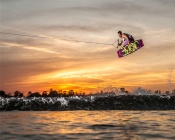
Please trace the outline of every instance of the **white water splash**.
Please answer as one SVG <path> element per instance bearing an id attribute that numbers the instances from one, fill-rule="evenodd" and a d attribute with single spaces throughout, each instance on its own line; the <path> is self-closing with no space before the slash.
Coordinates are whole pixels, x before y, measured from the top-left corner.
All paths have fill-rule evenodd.
<path id="1" fill-rule="evenodd" d="M 168 87 L 171 94 L 172 93 L 174 88 L 175 88 L 174 84 L 173 83 L 175 78 L 173 78 L 174 66 L 172 66 L 172 68 L 171 66 L 169 70 L 168 81 L 167 79 L 168 83 Z"/>
<path id="2" fill-rule="evenodd" d="M 92 102 L 95 101 L 95 97 L 94 96 L 90 96 L 90 98 Z"/>
<path id="3" fill-rule="evenodd" d="M 61 106 L 68 106 L 68 101 L 63 97 L 59 98 L 57 98 L 57 102 L 58 100 L 61 104 Z"/>
<path id="4" fill-rule="evenodd" d="M 134 95 L 153 95 L 153 93 L 151 91 L 144 89 L 140 87 L 131 93 Z"/>

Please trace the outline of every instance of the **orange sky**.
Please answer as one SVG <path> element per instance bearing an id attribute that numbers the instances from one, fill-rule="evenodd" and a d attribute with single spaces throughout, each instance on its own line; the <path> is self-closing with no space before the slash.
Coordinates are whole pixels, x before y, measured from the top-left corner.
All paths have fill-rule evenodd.
<path id="1" fill-rule="evenodd" d="M 132 1 L 128 0 L 121 1 L 117 0 L 96 0 L 82 1 L 78 0 L 70 1 L 67 0 L 63 1 L 60 0 L 51 2 L 46 0 L 31 1 L 23 0 L 15 0 L 11 1 L 1 1 L 1 8 L 0 12 L 1 18 L 0 27 L 0 31 L 3 32 L 41 36 L 56 39 L 44 39 L 20 36 L 15 36 L 0 34 L 0 89 L 10 93 L 16 90 L 27 93 L 29 91 L 43 91 L 52 88 L 66 90 L 73 89 L 78 92 L 82 91 L 91 92 L 97 91 L 104 87 L 110 86 L 123 87 L 130 91 L 140 87 L 153 90 L 159 89 L 164 91 L 175 89 L 175 45 L 175 21 L 174 16 L 175 10 L 174 8 L 175 2 L 171 0 L 167 3 L 162 0 L 147 1 L 141 0 L 139 2 L 135 0 Z M 123 58 L 117 58 L 116 49 L 112 46 L 71 42 L 59 40 L 59 38 L 70 39 L 85 41 L 102 42 L 111 44 L 118 38 L 117 35 L 118 30 L 132 34 L 135 39 L 143 39 L 145 46 L 136 52 Z"/>

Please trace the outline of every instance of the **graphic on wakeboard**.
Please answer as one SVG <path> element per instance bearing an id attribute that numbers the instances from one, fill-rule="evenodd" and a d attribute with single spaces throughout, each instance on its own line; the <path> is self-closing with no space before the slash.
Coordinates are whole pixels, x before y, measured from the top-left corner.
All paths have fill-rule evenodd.
<path id="1" fill-rule="evenodd" d="M 140 40 L 134 40 L 136 41 L 132 42 L 131 43 L 120 48 L 117 52 L 119 58 L 123 57 L 132 53 L 136 51 L 144 46 L 144 41 L 143 43 L 142 39 L 138 39 Z"/>

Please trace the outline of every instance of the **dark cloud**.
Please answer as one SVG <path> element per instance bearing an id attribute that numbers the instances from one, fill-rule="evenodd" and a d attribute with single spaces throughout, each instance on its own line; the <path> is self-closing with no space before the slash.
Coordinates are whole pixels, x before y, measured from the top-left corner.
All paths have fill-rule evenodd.
<path id="1" fill-rule="evenodd" d="M 68 21 L 71 19 L 87 20 L 88 19 L 89 21 L 94 20 L 94 21 L 99 18 L 108 18 L 106 19 L 116 18 L 121 15 L 125 17 L 132 18 L 132 16 L 148 16 L 152 17 L 153 15 L 156 16 L 172 16 L 173 11 L 172 13 L 173 7 L 171 6 L 175 3 L 173 0 L 169 0 L 168 2 L 163 0 L 159 1 L 158 0 L 154 1 L 133 1 L 135 0 L 129 1 L 112 1 L 114 0 L 108 1 L 90 1 L 89 4 L 84 3 L 77 0 L 75 5 L 69 1 L 69 5 L 60 1 L 47 4 L 42 3 L 38 2 L 33 2 L 35 3 L 34 5 L 32 1 L 30 2 L 26 1 L 20 2 L 16 1 L 15 5 L 10 9 L 3 8 L 2 11 L 5 14 L 1 14 L 3 21 L 14 20 L 24 20 L 22 21 L 26 24 L 30 24 L 29 23 L 25 23 L 25 19 L 27 22 L 30 21 L 36 20 L 35 21 L 41 20 L 41 21 L 45 20 L 45 21 L 49 20 L 54 21 L 60 20 Z M 11 2 L 5 3 L 7 2 L 3 2 L 2 5 L 6 7 L 10 6 Z M 8 12 L 7 14 L 7 10 L 9 10 Z M 47 3 L 47 1 L 44 2 Z"/>
<path id="2" fill-rule="evenodd" d="M 95 17 L 100 14 L 102 16 L 107 18 L 112 17 L 116 17 L 121 14 L 124 16 L 131 17 L 137 15 L 148 15 L 152 16 L 153 15 L 167 15 L 172 12 L 172 8 L 173 8 L 171 4 L 175 4 L 175 3 L 173 0 L 169 2 L 162 0 L 161 3 L 158 1 L 118 1 L 108 1 L 97 4 L 94 1 L 94 5 L 88 6 L 83 5 L 75 7 L 70 7 L 54 9 L 56 11 L 54 12 L 64 11 L 77 12 L 81 13 L 81 15 L 88 15 L 93 17 L 93 14 Z M 85 13 L 87 12 L 88 14 Z M 108 15 L 107 17 L 105 16 Z M 151 15 L 149 14 L 153 14 Z M 99 17 L 100 19 L 100 16 Z"/>
<path id="3" fill-rule="evenodd" d="M 59 32 L 63 32 L 64 35 L 64 31 L 72 31 L 76 32 L 74 31 L 81 32 L 103 32 L 107 31 L 112 30 L 116 30 L 116 35 L 117 34 L 117 30 L 116 29 L 119 27 L 132 28 L 134 30 L 141 32 L 145 31 L 144 30 L 143 28 L 136 25 L 130 24 L 131 23 L 127 24 L 121 24 L 113 22 L 114 23 L 106 23 L 100 24 L 96 23 L 87 25 L 77 25 L 79 24 L 75 25 L 48 25 L 42 26 L 44 25 L 38 26 L 33 27 L 37 29 L 42 29 L 48 31 L 46 30 L 51 31 L 55 31 L 55 30 Z"/>
<path id="4" fill-rule="evenodd" d="M 92 26 L 88 25 L 90 26 L 86 25 L 85 26 L 81 25 L 83 26 L 79 25 L 50 25 L 42 26 L 42 27 L 40 26 L 39 28 L 43 28 L 41 29 L 52 31 L 52 30 L 63 31 L 69 30 L 70 31 L 78 31 L 93 32 L 100 32 L 111 29 L 112 28 L 114 28 L 114 25 L 111 24 L 111 26 L 100 25 L 98 26 L 94 25 L 96 26 Z"/>

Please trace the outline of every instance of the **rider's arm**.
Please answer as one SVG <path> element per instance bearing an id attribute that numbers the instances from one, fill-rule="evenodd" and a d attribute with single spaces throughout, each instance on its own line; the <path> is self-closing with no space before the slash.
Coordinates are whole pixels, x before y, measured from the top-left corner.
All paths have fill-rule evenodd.
<path id="1" fill-rule="evenodd" d="M 123 40 L 121 40 L 119 44 L 118 42 L 118 46 L 121 46 L 123 42 Z"/>

